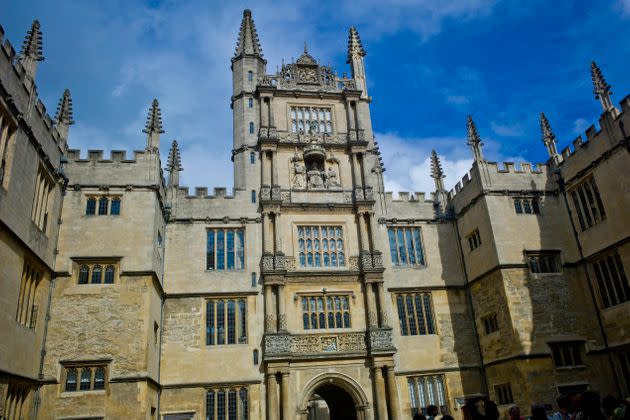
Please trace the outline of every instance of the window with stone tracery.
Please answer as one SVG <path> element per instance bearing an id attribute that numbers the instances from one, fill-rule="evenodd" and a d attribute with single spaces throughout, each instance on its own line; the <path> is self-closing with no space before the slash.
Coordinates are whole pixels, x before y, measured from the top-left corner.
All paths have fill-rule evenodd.
<path id="1" fill-rule="evenodd" d="M 303 326 L 304 330 L 315 329 L 350 328 L 350 301 L 348 295 L 320 295 L 316 296 L 303 296 L 301 300 L 303 319 Z"/>
<path id="2" fill-rule="evenodd" d="M 332 134 L 332 113 L 330 108 L 298 107 L 291 107 L 291 133 L 309 133 Z"/>
<path id="3" fill-rule="evenodd" d="M 421 229 L 416 227 L 392 226 L 388 228 L 388 235 L 390 246 L 390 253 L 393 266 L 412 266 L 416 265 L 421 266 L 425 266 L 425 259 L 423 250 Z"/>
<path id="4" fill-rule="evenodd" d="M 444 415 L 449 413 L 445 391 L 445 383 L 443 375 L 428 375 L 426 376 L 412 377 L 408 378 L 408 386 L 410 395 L 411 409 L 411 415 L 419 414 L 428 415 L 427 410 L 428 406 L 433 405 L 438 407 L 440 414 Z"/>
<path id="5" fill-rule="evenodd" d="M 231 299 L 212 299 L 207 301 L 206 308 L 206 345 L 242 344 L 247 342 L 247 311 L 245 299 Z"/>
<path id="6" fill-rule="evenodd" d="M 398 294 L 396 297 L 397 310 L 400 324 L 401 335 L 405 336 L 412 335 L 419 335 L 436 334 L 435 329 L 432 308 L 431 293 L 410 293 L 408 294 Z"/>
<path id="7" fill-rule="evenodd" d="M 345 257 L 344 248 L 343 231 L 341 226 L 300 226 L 297 228 L 298 238 L 298 243 L 299 261 L 300 267 L 341 267 L 345 266 Z"/>
<path id="8" fill-rule="evenodd" d="M 206 395 L 206 420 L 247 420 L 249 416 L 248 391 L 247 387 L 229 387 L 227 388 L 218 388 L 208 389 Z"/>

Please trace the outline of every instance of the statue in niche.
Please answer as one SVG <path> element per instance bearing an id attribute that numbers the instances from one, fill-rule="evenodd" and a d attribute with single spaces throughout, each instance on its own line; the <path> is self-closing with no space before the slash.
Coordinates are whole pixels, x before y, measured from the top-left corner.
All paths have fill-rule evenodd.
<path id="1" fill-rule="evenodd" d="M 323 171 L 321 171 L 317 169 L 312 169 L 307 172 L 308 178 L 308 187 L 314 189 L 320 189 L 324 188 L 324 186 Z"/>
<path id="2" fill-rule="evenodd" d="M 336 188 L 341 186 L 337 176 L 337 171 L 332 167 L 334 166 L 329 166 L 327 171 L 325 175 L 326 179 L 325 183 L 328 188 Z"/>
<path id="3" fill-rule="evenodd" d="M 292 184 L 293 188 L 305 188 L 306 186 L 305 168 L 303 164 L 298 161 L 294 161 L 293 165 L 294 173 L 293 182 Z"/>

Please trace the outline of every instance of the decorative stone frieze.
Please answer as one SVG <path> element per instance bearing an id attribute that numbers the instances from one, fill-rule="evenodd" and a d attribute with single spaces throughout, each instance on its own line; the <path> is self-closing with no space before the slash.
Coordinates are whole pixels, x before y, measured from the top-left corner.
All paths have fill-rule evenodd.
<path id="1" fill-rule="evenodd" d="M 382 257 L 382 253 L 379 251 L 371 251 L 373 252 L 366 251 L 362 251 L 359 256 L 361 265 L 361 269 L 365 271 L 378 270 L 382 270 L 384 269 Z"/>
<path id="2" fill-rule="evenodd" d="M 367 335 L 368 347 L 371 352 L 395 352 L 396 350 L 393 343 L 392 332 L 391 328 L 382 328 L 380 329 L 372 329 L 368 331 Z"/>
<path id="3" fill-rule="evenodd" d="M 290 356 L 314 354 L 337 353 L 346 353 L 363 352 L 367 351 L 365 333 L 339 333 L 337 334 L 306 334 L 300 335 L 278 334 L 267 334 L 264 341 L 265 347 L 265 358 L 281 356 Z"/>

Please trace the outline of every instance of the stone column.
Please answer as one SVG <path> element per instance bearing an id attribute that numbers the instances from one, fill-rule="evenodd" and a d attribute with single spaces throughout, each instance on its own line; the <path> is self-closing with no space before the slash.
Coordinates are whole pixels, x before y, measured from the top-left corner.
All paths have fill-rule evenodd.
<path id="1" fill-rule="evenodd" d="M 274 303 L 272 285 L 267 284 L 264 286 L 265 300 L 265 331 L 269 333 L 270 332 L 276 332 L 275 317 L 275 307 Z"/>
<path id="2" fill-rule="evenodd" d="M 377 408 L 378 420 L 388 420 L 386 399 L 384 398 L 386 394 L 384 380 L 381 367 L 373 367 L 373 375 L 374 385 L 376 389 L 376 394 L 378 397 L 375 401 Z"/>
<path id="3" fill-rule="evenodd" d="M 381 281 L 377 283 L 378 301 L 380 328 L 387 327 L 388 322 L 387 318 L 386 301 L 386 297 L 384 287 L 384 283 Z"/>
<path id="4" fill-rule="evenodd" d="M 357 169 L 357 162 L 356 153 L 351 152 L 350 156 L 351 158 L 351 164 L 353 183 L 353 189 L 356 188 L 360 187 L 360 185 L 358 177 L 359 177 Z"/>
<path id="5" fill-rule="evenodd" d="M 278 316 L 277 314 L 278 322 L 278 331 L 287 331 L 286 318 L 285 301 L 284 284 L 278 284 L 277 288 L 278 310 Z"/>
<path id="6" fill-rule="evenodd" d="M 261 127 L 267 127 L 268 125 L 268 101 L 266 97 L 262 97 L 261 100 L 260 110 L 261 122 Z"/>
<path id="7" fill-rule="evenodd" d="M 284 370 L 281 374 L 281 388 L 282 410 L 282 420 L 293 420 L 294 418 L 290 412 L 289 395 L 289 372 Z"/>
<path id="8" fill-rule="evenodd" d="M 267 373 L 266 377 L 267 379 L 267 420 L 279 420 L 278 398 L 276 374 L 274 373 Z"/>
<path id="9" fill-rule="evenodd" d="M 369 174 L 367 158 L 368 153 L 362 153 L 361 163 L 362 175 L 362 185 L 364 188 L 368 186 L 368 180 Z"/>
<path id="10" fill-rule="evenodd" d="M 282 248 L 281 237 L 280 227 L 281 213 L 277 212 L 275 213 L 274 214 L 274 240 L 275 252 L 276 254 L 282 252 Z"/>
<path id="11" fill-rule="evenodd" d="M 277 158 L 277 152 L 275 149 L 272 153 L 271 169 L 272 169 L 271 175 L 272 179 L 272 185 L 278 185 L 278 178 L 277 163 L 278 165 Z"/>
<path id="12" fill-rule="evenodd" d="M 268 254 L 272 253 L 272 243 L 271 239 L 272 233 L 271 229 L 269 225 L 269 212 L 263 212 L 262 215 L 263 240 L 263 253 Z"/>
<path id="13" fill-rule="evenodd" d="M 275 123 L 273 113 L 273 97 L 269 97 L 268 109 L 269 111 L 269 126 L 271 127 L 275 127 Z"/>
<path id="14" fill-rule="evenodd" d="M 386 369 L 387 374 L 388 396 L 388 402 L 390 410 L 391 416 L 391 420 L 399 420 L 401 419 L 399 403 L 398 398 L 398 393 L 393 366 L 387 366 Z"/>
<path id="15" fill-rule="evenodd" d="M 262 184 L 265 185 L 270 185 L 270 169 L 269 164 L 268 155 L 267 151 L 262 151 L 261 154 L 261 162 L 262 180 Z"/>
<path id="16" fill-rule="evenodd" d="M 359 228 L 361 243 L 361 250 L 365 252 L 370 252 L 369 246 L 369 242 L 366 222 L 364 213 L 358 213 L 357 215 L 359 224 Z"/>
<path id="17" fill-rule="evenodd" d="M 370 329 L 371 329 L 377 326 L 377 315 L 375 299 L 372 283 L 367 283 L 366 281 L 365 286 L 368 310 L 368 325 Z"/>
<path id="18" fill-rule="evenodd" d="M 355 129 L 355 123 L 354 110 L 352 106 L 352 102 L 347 100 L 346 104 L 348 121 L 348 133 L 349 133 Z"/>
<path id="19" fill-rule="evenodd" d="M 366 214 L 368 214 L 368 223 L 370 232 L 370 236 L 373 249 L 374 250 L 378 249 L 377 244 L 376 246 L 376 241 L 378 229 L 378 222 L 376 218 L 374 213 L 371 212 Z"/>

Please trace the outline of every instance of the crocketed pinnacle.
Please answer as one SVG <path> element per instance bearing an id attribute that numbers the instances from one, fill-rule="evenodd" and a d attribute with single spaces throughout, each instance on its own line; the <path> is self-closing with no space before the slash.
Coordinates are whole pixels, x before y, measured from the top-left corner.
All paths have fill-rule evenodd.
<path id="1" fill-rule="evenodd" d="M 435 179 L 441 179 L 445 177 L 443 171 L 439 157 L 436 152 L 434 148 L 431 153 L 431 177 Z"/>
<path id="2" fill-rule="evenodd" d="M 468 114 L 467 121 L 467 136 L 468 140 L 467 143 L 472 149 L 475 160 L 482 160 L 483 158 L 481 148 L 483 145 L 472 117 Z"/>
<path id="3" fill-rule="evenodd" d="M 182 171 L 183 169 L 181 166 L 181 159 L 180 152 L 177 141 L 173 140 L 171 148 L 169 152 L 168 160 L 167 165 L 167 171 L 172 172 Z"/>
<path id="4" fill-rule="evenodd" d="M 611 86 L 607 83 L 600 69 L 594 61 L 592 61 L 591 66 L 591 74 L 593 85 L 593 91 L 596 99 L 601 99 L 603 96 L 612 94 L 611 90 Z"/>
<path id="5" fill-rule="evenodd" d="M 43 61 L 44 57 L 42 51 L 42 34 L 40 28 L 40 24 L 38 20 L 34 20 L 31 27 L 28 31 L 24 40 L 20 54 L 20 58 L 29 58 L 36 61 Z"/>
<path id="6" fill-rule="evenodd" d="M 148 134 L 153 133 L 157 133 L 161 134 L 165 132 L 162 127 L 161 112 L 158 101 L 157 99 L 154 99 L 151 107 L 148 114 L 146 124 L 143 132 Z"/>
<path id="7" fill-rule="evenodd" d="M 65 89 L 63 95 L 59 101 L 58 104 L 54 120 L 57 125 L 62 124 L 70 125 L 74 124 L 73 115 L 73 111 L 72 100 L 69 89 Z"/>
<path id="8" fill-rule="evenodd" d="M 354 58 L 362 57 L 366 56 L 366 52 L 363 46 L 358 32 L 353 25 L 349 30 L 348 49 L 347 64 L 351 63 Z"/>
<path id="9" fill-rule="evenodd" d="M 547 145 L 551 143 L 555 143 L 556 139 L 549 122 L 544 113 L 541 111 L 540 118 L 540 124 L 542 135 L 542 140 L 545 145 Z"/>
<path id="10" fill-rule="evenodd" d="M 248 8 L 243 11 L 243 16 L 238 36 L 236 49 L 234 57 L 237 58 L 247 55 L 253 55 L 262 58 L 262 51 L 251 12 Z"/>

